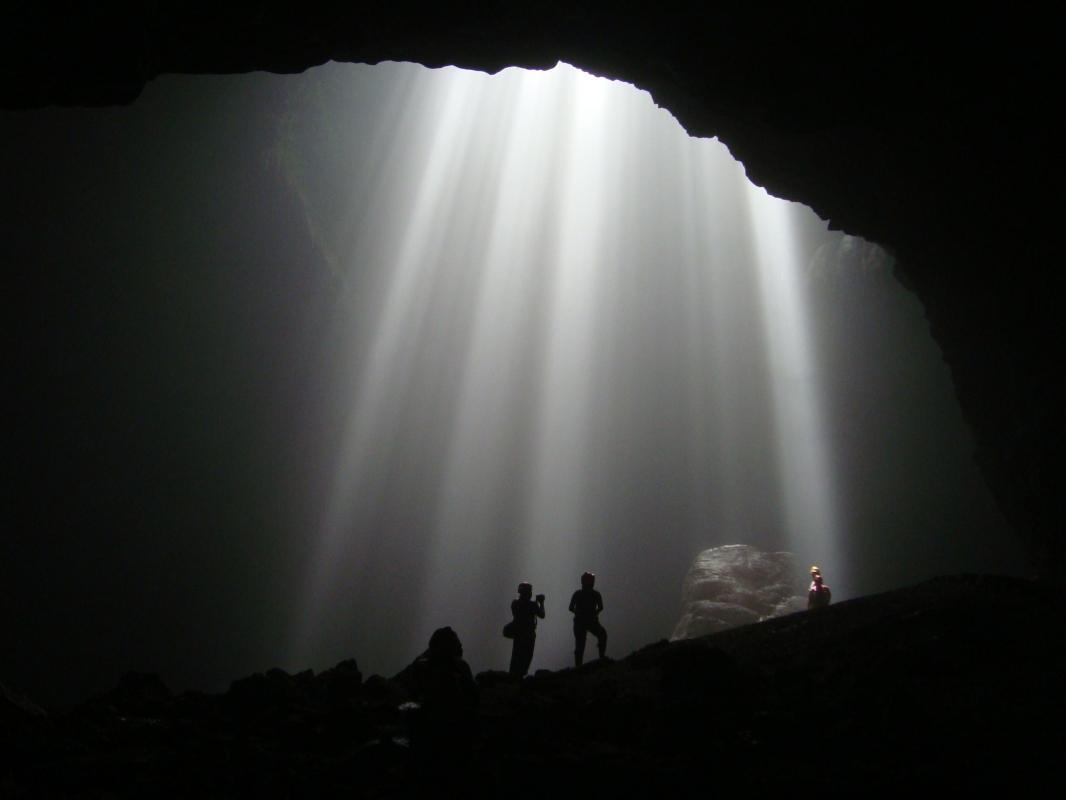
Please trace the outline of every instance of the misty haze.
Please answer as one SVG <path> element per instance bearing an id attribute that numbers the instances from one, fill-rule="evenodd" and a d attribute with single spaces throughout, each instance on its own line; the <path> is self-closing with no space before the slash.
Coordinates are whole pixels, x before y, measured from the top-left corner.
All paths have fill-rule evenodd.
<path id="1" fill-rule="evenodd" d="M 320 669 L 354 656 L 365 673 L 393 674 L 414 659 L 438 626 L 455 627 L 474 671 L 506 668 L 510 645 L 499 633 L 520 580 L 547 596 L 532 668 L 569 666 L 573 644 L 566 604 L 584 570 L 595 571 L 615 657 L 669 635 L 678 618 L 682 578 L 699 550 L 732 542 L 793 551 L 801 563 L 819 562 L 838 600 L 964 571 L 1021 572 L 1023 560 L 973 463 L 971 442 L 919 304 L 892 276 L 892 258 L 874 245 L 836 231 L 804 206 L 770 198 L 717 141 L 692 139 L 644 92 L 561 66 L 544 73 L 508 69 L 497 76 L 387 63 L 376 67 L 328 65 L 297 76 L 163 77 L 130 108 L 4 114 L 7 219 L 24 219 L 4 239 L 5 262 L 17 265 L 12 497 L 2 559 L 5 627 L 16 646 L 2 677 L 45 701 L 79 699 L 130 668 L 158 672 L 175 688 L 220 689 L 238 675 L 271 667 Z M 70 262 L 82 265 L 74 284 L 53 288 L 48 276 Z"/>

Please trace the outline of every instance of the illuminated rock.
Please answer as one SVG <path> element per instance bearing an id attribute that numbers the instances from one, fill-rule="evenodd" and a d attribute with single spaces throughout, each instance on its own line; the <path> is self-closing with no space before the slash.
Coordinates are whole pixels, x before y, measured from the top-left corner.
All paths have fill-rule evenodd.
<path id="1" fill-rule="evenodd" d="M 805 574 L 796 566 L 794 554 L 787 552 L 764 552 L 752 546 L 736 544 L 708 549 L 698 554 L 683 581 L 682 614 L 671 638 L 675 640 L 693 638 L 805 609 Z"/>

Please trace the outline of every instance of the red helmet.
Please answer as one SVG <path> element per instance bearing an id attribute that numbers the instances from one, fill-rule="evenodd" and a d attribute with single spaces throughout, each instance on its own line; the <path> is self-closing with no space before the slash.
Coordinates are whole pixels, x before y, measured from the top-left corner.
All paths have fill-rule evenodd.
<path id="1" fill-rule="evenodd" d="M 587 571 L 581 575 L 581 582 L 582 588 L 590 589 L 594 586 L 595 580 L 595 574 Z"/>

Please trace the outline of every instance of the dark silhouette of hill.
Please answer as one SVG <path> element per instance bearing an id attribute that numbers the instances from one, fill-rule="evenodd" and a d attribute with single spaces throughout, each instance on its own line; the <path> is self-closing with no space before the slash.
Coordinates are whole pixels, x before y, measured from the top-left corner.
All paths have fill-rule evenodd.
<path id="1" fill-rule="evenodd" d="M 401 797 L 446 788 L 472 796 L 562 797 L 585 793 L 624 795 L 695 787 L 704 792 L 834 791 L 1007 788 L 1017 791 L 1055 785 L 1059 759 L 1057 735 L 1064 711 L 1063 673 L 1066 668 L 1061 592 L 1036 582 L 993 576 L 957 576 L 804 612 L 698 639 L 652 644 L 618 661 L 594 661 L 577 670 L 541 671 L 520 682 L 499 671 L 481 672 L 477 728 L 468 759 L 442 773 L 429 773 L 409 748 L 413 685 L 411 668 L 390 679 L 362 676 L 353 660 L 317 675 L 273 670 L 236 681 L 224 695 L 172 694 L 156 676 L 127 674 L 113 691 L 61 714 L 49 714 L 7 690 L 0 695 L 0 792 L 6 797 L 67 796 L 332 796 Z"/>

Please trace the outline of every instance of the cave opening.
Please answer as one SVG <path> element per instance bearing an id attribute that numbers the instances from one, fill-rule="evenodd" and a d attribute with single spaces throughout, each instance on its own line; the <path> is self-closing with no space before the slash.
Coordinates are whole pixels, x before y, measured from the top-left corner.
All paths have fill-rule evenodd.
<path id="1" fill-rule="evenodd" d="M 599 572 L 618 653 L 669 635 L 687 562 L 702 547 L 738 542 L 790 549 L 827 570 L 841 599 L 959 570 L 1020 572 L 1021 558 L 970 459 L 971 442 L 917 303 L 893 280 L 887 255 L 751 185 L 720 143 L 691 138 L 643 92 L 561 67 L 546 74 L 509 70 L 494 76 L 397 64 L 366 67 L 332 64 L 298 76 L 166 77 L 127 110 L 46 110 L 7 121 L 15 146 L 4 149 L 15 198 L 35 211 L 6 245 L 26 265 L 20 289 L 48 311 L 20 320 L 33 333 L 20 353 L 17 513 L 35 509 L 44 538 L 11 540 L 20 573 L 4 580 L 32 611 L 10 620 L 17 636 L 43 644 L 13 668 L 26 684 L 42 648 L 97 664 L 86 683 L 105 684 L 130 666 L 161 672 L 178 685 L 210 686 L 269 665 L 322 668 L 354 654 L 370 671 L 393 672 L 408 662 L 439 624 L 457 627 L 478 670 L 505 663 L 498 631 L 517 581 L 528 579 L 550 599 L 535 666 L 561 667 L 569 650 L 564 601 L 585 568 Z M 86 596 L 94 601 L 69 619 L 63 610 Z M 58 293 L 43 277 L 66 275 Z M 41 509 L 53 491 L 65 501 Z"/>
<path id="2" fill-rule="evenodd" d="M 379 650 L 387 641 L 409 653 L 441 625 L 455 624 L 478 662 L 502 648 L 484 598 L 510 596 L 517 581 L 529 579 L 557 611 L 576 575 L 588 567 L 627 588 L 612 601 L 623 649 L 664 634 L 676 612 L 676 586 L 694 553 L 705 546 L 740 543 L 793 551 L 842 577 L 837 596 L 851 595 L 849 572 L 838 549 L 831 469 L 822 429 L 817 370 L 799 283 L 818 246 L 832 238 L 812 213 L 754 188 L 720 143 L 691 139 L 641 91 L 560 65 L 550 72 L 509 70 L 492 77 L 455 69 L 429 70 L 400 64 L 323 70 L 318 93 L 299 108 L 279 155 L 307 203 L 309 224 L 354 297 L 336 346 L 356 363 L 334 478 L 319 531 L 294 663 L 357 629 Z M 566 625 L 542 626 L 539 658 L 564 664 L 569 646 Z M 377 106 L 366 107 L 367 82 L 386 85 Z M 401 636 L 394 629 L 396 618 L 414 622 Z M 372 616 L 335 609 L 382 609 Z"/>
<path id="3" fill-rule="evenodd" d="M 1003 525 L 972 469 L 955 462 L 945 475 L 915 459 L 946 417 L 931 395 L 913 392 L 912 382 L 950 392 L 916 306 L 891 279 L 891 259 L 875 246 L 833 231 L 806 208 L 767 196 L 718 141 L 691 138 L 642 91 L 561 65 L 547 73 L 510 69 L 496 75 L 389 65 L 323 67 L 315 95 L 304 95 L 280 159 L 295 176 L 316 237 L 353 298 L 335 343 L 339 357 L 353 362 L 346 420 L 298 629 L 297 664 L 325 642 L 345 641 L 356 628 L 377 643 L 394 642 L 397 664 L 442 624 L 457 626 L 476 663 L 504 663 L 506 649 L 485 599 L 497 596 L 503 613 L 518 580 L 530 580 L 560 616 L 581 570 L 595 569 L 603 586 L 625 587 L 611 601 L 623 652 L 667 633 L 677 613 L 676 587 L 696 551 L 733 542 L 791 551 L 835 575 L 840 599 L 966 568 L 942 508 L 978 496 L 989 519 L 963 522 L 970 530 Z M 542 625 L 537 661 L 565 665 L 570 646 L 567 626 Z M 401 638 L 393 634 L 396 619 L 417 621 Z M 891 308 L 866 318 L 855 302 Z M 956 426 L 955 453 L 965 453 L 965 433 Z"/>

